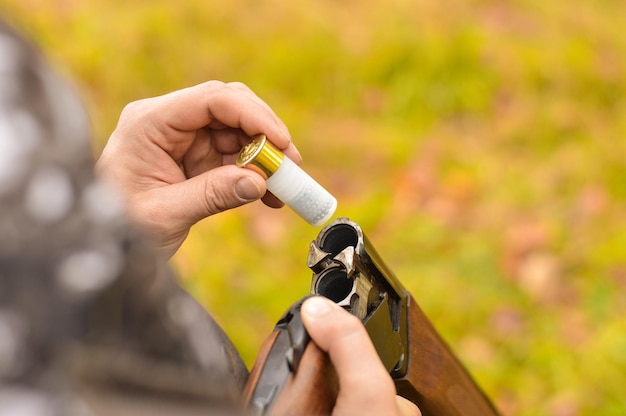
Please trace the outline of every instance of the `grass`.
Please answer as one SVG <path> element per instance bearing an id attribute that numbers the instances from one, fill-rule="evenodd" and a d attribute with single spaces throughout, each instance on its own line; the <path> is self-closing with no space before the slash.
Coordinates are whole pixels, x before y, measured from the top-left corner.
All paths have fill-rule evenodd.
<path id="1" fill-rule="evenodd" d="M 73 0 L 52 3 L 39 0 L 0 0 L 5 17 L 37 41 L 55 65 L 76 84 L 93 116 L 96 153 L 103 146 L 124 103 L 212 79 L 244 81 L 275 109 L 289 127 L 305 161 L 303 167 L 339 198 L 338 213 L 361 223 L 371 240 L 505 415 L 620 415 L 626 412 L 623 386 L 626 381 L 626 226 L 625 222 L 626 130 L 626 38 L 622 33 L 622 2 L 606 0 L 592 4 L 537 0 L 445 2 L 414 0 L 255 2 L 243 0 L 197 2 Z M 276 320 L 291 303 L 308 292 L 310 275 L 305 266 L 308 244 L 318 232 L 286 209 L 275 211 L 256 204 L 200 222 L 173 262 L 185 286 L 218 318 L 249 364 Z"/>

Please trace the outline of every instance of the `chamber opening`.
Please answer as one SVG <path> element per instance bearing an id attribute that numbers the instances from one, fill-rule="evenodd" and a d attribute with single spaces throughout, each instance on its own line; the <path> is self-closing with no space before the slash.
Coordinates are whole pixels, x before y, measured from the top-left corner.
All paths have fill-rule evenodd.
<path id="1" fill-rule="evenodd" d="M 328 298 L 337 303 L 345 299 L 351 293 L 353 285 L 353 281 L 348 278 L 346 271 L 342 268 L 334 268 L 324 271 L 317 280 L 316 289 L 316 293 Z"/>
<path id="2" fill-rule="evenodd" d="M 330 229 L 326 234 L 321 242 L 321 249 L 326 252 L 331 254 L 334 257 L 346 248 L 351 246 L 356 247 L 359 237 L 356 230 L 352 226 L 345 224 L 339 224 Z"/>

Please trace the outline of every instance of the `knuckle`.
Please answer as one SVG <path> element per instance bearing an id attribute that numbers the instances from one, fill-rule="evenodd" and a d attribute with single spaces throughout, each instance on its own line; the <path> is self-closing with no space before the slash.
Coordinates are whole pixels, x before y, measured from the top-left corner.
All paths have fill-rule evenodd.
<path id="1" fill-rule="evenodd" d="M 229 87 L 233 89 L 242 91 L 251 92 L 251 90 L 247 85 L 242 82 L 236 81 L 232 82 L 230 82 L 226 85 Z"/>
<path id="2" fill-rule="evenodd" d="M 206 181 L 204 191 L 202 194 L 203 196 L 203 205 L 204 203 L 206 214 L 211 215 L 225 211 L 234 207 L 231 197 L 224 186 L 217 186 L 216 181 Z"/>
<path id="3" fill-rule="evenodd" d="M 118 123 L 118 127 L 129 128 L 135 128 L 136 126 L 147 125 L 149 120 L 153 117 L 154 106 L 153 105 L 153 98 L 146 99 L 143 99 L 131 102 L 125 105 L 120 115 Z"/>
<path id="4" fill-rule="evenodd" d="M 120 118 L 126 118 L 135 117 L 140 114 L 144 113 L 146 108 L 146 99 L 137 100 L 126 104 L 122 110 Z"/>
<path id="5" fill-rule="evenodd" d="M 215 91 L 220 90 L 226 87 L 226 85 L 224 82 L 217 80 L 209 80 L 200 85 L 205 89 L 209 91 Z"/>

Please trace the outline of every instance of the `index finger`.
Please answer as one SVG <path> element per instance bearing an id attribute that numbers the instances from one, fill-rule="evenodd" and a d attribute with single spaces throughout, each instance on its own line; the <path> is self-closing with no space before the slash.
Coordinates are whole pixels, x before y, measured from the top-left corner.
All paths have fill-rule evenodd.
<path id="1" fill-rule="evenodd" d="M 271 109 L 250 90 L 241 87 L 239 83 L 231 85 L 218 81 L 209 81 L 204 83 L 167 94 L 157 98 L 154 113 L 157 118 L 157 127 L 163 129 L 163 138 L 168 137 L 168 131 L 189 132 L 208 126 L 223 126 L 242 129 L 249 137 L 263 132 L 273 144 L 279 149 L 297 160 L 298 156 L 287 128 Z"/>

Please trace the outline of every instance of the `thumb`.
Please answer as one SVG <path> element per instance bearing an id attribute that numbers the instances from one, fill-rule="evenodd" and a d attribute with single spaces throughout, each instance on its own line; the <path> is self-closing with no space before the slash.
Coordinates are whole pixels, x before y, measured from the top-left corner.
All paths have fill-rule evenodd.
<path id="1" fill-rule="evenodd" d="M 266 193 L 266 184 L 261 176 L 253 172 L 232 165 L 228 165 L 210 170 L 187 181 L 189 196 L 186 212 L 181 213 L 194 221 L 194 223 L 204 218 L 260 199 Z"/>
<path id="2" fill-rule="evenodd" d="M 261 198 L 266 193 L 266 184 L 262 177 L 254 172 L 231 165 L 216 168 L 179 183 L 168 186 L 166 190 L 162 188 L 162 192 L 167 193 L 164 200 L 169 201 L 169 216 L 173 221 L 190 226 L 206 217 L 252 202 Z"/>
<path id="3" fill-rule="evenodd" d="M 178 183 L 154 188 L 138 194 L 129 200 L 129 214 L 136 224 L 141 227 L 148 236 L 152 238 L 160 249 L 168 256 L 173 255 L 185 239 L 191 226 L 206 217 L 259 199 L 265 194 L 266 188 L 265 182 L 261 176 L 249 170 L 230 165 L 219 167 Z"/>
<path id="4" fill-rule="evenodd" d="M 311 297 L 302 304 L 302 320 L 313 341 L 323 350 L 327 351 L 339 377 L 340 392 L 332 415 L 398 415 L 399 409 L 396 400 L 396 391 L 393 381 L 381 361 L 362 322 L 356 317 L 331 301 L 321 297 Z"/>

